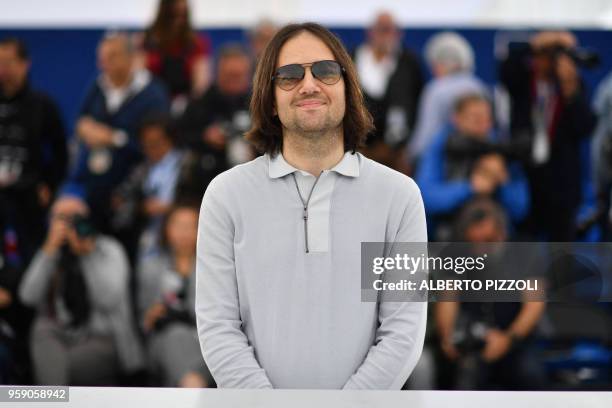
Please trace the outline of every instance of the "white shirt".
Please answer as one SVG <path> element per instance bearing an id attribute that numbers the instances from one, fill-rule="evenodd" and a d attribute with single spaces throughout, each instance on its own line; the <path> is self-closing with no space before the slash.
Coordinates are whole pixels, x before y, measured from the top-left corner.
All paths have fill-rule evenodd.
<path id="1" fill-rule="evenodd" d="M 112 114 L 118 110 L 121 106 L 130 96 L 138 94 L 143 89 L 147 86 L 152 79 L 150 72 L 144 69 L 142 69 L 134 72 L 129 83 L 125 86 L 121 87 L 116 87 L 111 84 L 109 79 L 105 75 L 101 75 L 98 80 L 98 83 L 105 97 L 107 111 Z"/>
<path id="2" fill-rule="evenodd" d="M 375 57 L 371 47 L 366 44 L 358 48 L 355 55 L 355 61 L 360 83 L 367 94 L 374 98 L 379 99 L 383 98 L 385 94 L 389 80 L 396 68 L 397 60 L 394 55 L 385 56 L 382 60 L 378 61 Z"/>

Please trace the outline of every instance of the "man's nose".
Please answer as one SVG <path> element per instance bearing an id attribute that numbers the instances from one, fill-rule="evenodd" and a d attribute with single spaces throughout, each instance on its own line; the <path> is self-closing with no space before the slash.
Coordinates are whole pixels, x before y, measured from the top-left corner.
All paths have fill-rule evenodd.
<path id="1" fill-rule="evenodd" d="M 318 82 L 313 75 L 310 67 L 305 67 L 305 74 L 303 79 L 300 84 L 300 88 L 299 90 L 300 94 L 309 94 L 313 93 L 320 92 L 320 88 Z"/>

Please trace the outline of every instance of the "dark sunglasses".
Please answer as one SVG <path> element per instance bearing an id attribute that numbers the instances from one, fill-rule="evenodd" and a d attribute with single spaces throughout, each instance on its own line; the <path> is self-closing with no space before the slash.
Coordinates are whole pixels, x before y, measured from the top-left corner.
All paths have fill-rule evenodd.
<path id="1" fill-rule="evenodd" d="M 329 60 L 324 60 L 306 64 L 290 64 L 278 68 L 275 75 L 271 78 L 282 90 L 289 91 L 296 87 L 303 79 L 306 71 L 305 68 L 310 67 L 313 77 L 318 80 L 327 85 L 333 85 L 337 83 L 345 70 L 337 61 Z"/>

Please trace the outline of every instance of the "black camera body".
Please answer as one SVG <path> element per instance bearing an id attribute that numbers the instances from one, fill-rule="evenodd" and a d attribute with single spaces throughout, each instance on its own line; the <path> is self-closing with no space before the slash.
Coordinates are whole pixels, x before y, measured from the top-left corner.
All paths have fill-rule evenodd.
<path id="1" fill-rule="evenodd" d="M 477 353 L 484 349 L 486 342 L 486 335 L 488 327 L 485 323 L 477 320 L 472 320 L 468 318 L 463 319 L 458 319 L 451 337 L 452 342 L 457 351 L 462 354 Z"/>
<path id="2" fill-rule="evenodd" d="M 561 55 L 565 55 L 569 57 L 579 66 L 584 68 L 591 69 L 598 67 L 600 64 L 600 57 L 598 53 L 584 48 L 567 48 L 559 45 L 554 47 L 546 48 L 540 53 L 550 56 L 554 61 Z"/>
<path id="3" fill-rule="evenodd" d="M 89 216 L 80 214 L 76 214 L 72 216 L 60 216 L 60 218 L 70 225 L 75 231 L 79 238 L 88 238 L 96 235 L 97 231 L 92 221 Z"/>
<path id="4" fill-rule="evenodd" d="M 549 57 L 553 61 L 557 59 L 560 55 L 565 55 L 571 58 L 578 66 L 589 69 L 597 68 L 601 62 L 600 54 L 590 49 L 578 47 L 570 48 L 561 45 L 557 45 L 536 50 L 532 48 L 528 42 L 510 42 L 507 47 L 511 51 L 521 51 L 533 55 L 537 55 Z"/>
<path id="5" fill-rule="evenodd" d="M 72 218 L 72 225 L 75 231 L 80 238 L 88 238 L 94 236 L 96 233 L 96 229 L 89 217 L 81 215 L 77 215 Z"/>
<path id="6" fill-rule="evenodd" d="M 171 324 L 177 323 L 195 326 L 195 322 L 187 310 L 182 309 L 184 308 L 174 306 L 169 304 L 165 302 L 164 304 L 166 307 L 166 314 L 162 317 L 156 320 L 153 329 L 156 332 L 160 332 L 162 331 Z"/>
<path id="7" fill-rule="evenodd" d="M 498 154 L 508 161 L 516 160 L 523 161 L 527 161 L 529 157 L 531 149 L 531 141 L 526 137 L 516 137 L 509 141 L 502 141 L 498 142 L 489 140 L 485 140 L 458 133 L 450 135 L 447 141 L 445 151 L 447 157 L 451 160 L 464 161 L 464 160 L 475 161 L 480 157 L 489 154 Z"/>

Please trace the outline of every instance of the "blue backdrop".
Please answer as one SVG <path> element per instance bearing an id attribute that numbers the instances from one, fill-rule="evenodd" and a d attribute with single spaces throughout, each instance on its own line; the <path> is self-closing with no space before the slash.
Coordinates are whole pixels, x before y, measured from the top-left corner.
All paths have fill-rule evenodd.
<path id="1" fill-rule="evenodd" d="M 60 106 L 67 129 L 72 130 L 80 102 L 89 84 L 96 77 L 96 46 L 104 31 L 100 29 L 32 29 L 4 30 L 0 29 L 0 38 L 8 36 L 16 36 L 24 40 L 29 48 L 32 60 L 31 81 L 34 87 L 50 94 Z M 464 29 L 456 28 L 472 45 L 475 51 L 477 75 L 492 85 L 496 79 L 496 62 L 493 52 L 496 29 Z M 602 57 L 602 63 L 599 68 L 584 72 L 585 81 L 591 92 L 604 75 L 612 69 L 612 61 L 608 47 L 612 42 L 612 31 L 582 30 L 575 32 L 581 45 L 598 50 Z M 431 35 L 441 30 L 441 28 L 405 29 L 404 41 L 407 46 L 420 56 L 425 42 Z M 222 44 L 229 41 L 247 42 L 242 29 L 227 28 L 206 30 L 205 32 L 211 39 L 214 51 Z M 333 29 L 349 49 L 364 41 L 365 33 L 362 27 Z"/>

